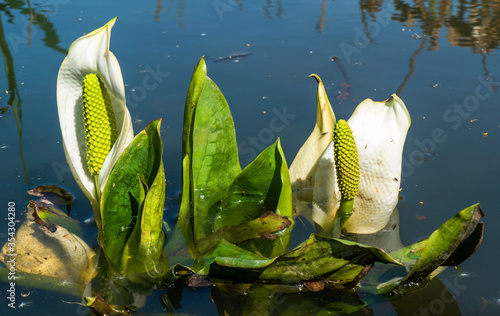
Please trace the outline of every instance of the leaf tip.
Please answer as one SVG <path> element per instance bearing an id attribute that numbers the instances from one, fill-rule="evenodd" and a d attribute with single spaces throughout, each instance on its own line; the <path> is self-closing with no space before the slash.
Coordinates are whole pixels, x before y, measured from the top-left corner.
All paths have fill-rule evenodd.
<path id="1" fill-rule="evenodd" d="M 307 77 L 310 78 L 311 78 L 311 77 L 316 79 L 317 83 L 321 83 L 321 78 L 316 74 L 311 74 Z"/>

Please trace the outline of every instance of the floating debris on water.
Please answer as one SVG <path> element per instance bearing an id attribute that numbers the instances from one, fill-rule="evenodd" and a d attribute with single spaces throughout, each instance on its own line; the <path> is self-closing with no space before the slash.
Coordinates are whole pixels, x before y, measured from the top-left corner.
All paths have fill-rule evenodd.
<path id="1" fill-rule="evenodd" d="M 18 308 L 23 308 L 31 305 L 33 303 L 31 302 L 23 302 L 19 304 Z"/>
<path id="2" fill-rule="evenodd" d="M 84 222 L 87 226 L 88 225 L 95 223 L 95 218 L 93 215 L 92 217 L 85 219 Z"/>
<path id="3" fill-rule="evenodd" d="M 230 60 L 234 62 L 239 62 L 240 59 L 249 56 L 253 54 L 251 53 L 234 53 L 226 57 L 219 57 L 214 60 L 213 61 L 213 62 L 228 61 Z"/>

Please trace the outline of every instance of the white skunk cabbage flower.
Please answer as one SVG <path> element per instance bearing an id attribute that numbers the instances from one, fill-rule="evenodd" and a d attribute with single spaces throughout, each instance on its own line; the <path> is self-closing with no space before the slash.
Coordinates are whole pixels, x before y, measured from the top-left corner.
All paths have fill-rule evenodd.
<path id="1" fill-rule="evenodd" d="M 347 233 L 370 234 L 380 231 L 386 226 L 398 202 L 401 180 L 402 154 L 407 132 L 411 123 L 410 116 L 403 101 L 394 93 L 387 101 L 378 102 L 368 99 L 359 104 L 351 117 L 347 122 L 352 131 L 358 152 L 359 158 L 359 170 L 360 180 L 358 193 L 354 199 L 352 215 L 344 224 L 343 228 Z M 313 223 L 318 231 L 324 231 L 331 227 L 341 203 L 341 197 L 337 181 L 335 160 L 334 145 L 331 137 L 328 144 L 319 142 L 322 137 L 331 135 L 324 133 L 313 133 L 310 137 L 315 136 L 317 147 L 311 147 L 309 138 L 300 151 L 290 168 L 292 182 L 294 207 L 298 214 L 305 217 Z M 333 118 L 328 125 L 332 131 L 335 123 L 334 114 L 329 114 Z M 305 147 L 307 155 L 301 154 Z M 324 124 L 324 118 L 320 123 Z"/>
<path id="2" fill-rule="evenodd" d="M 354 200 L 353 213 L 344 227 L 349 233 L 367 234 L 377 232 L 386 226 L 394 209 L 398 203 L 401 180 L 402 160 L 403 149 L 406 138 L 407 132 L 411 124 L 411 119 L 404 102 L 394 93 L 387 101 L 377 102 L 367 99 L 358 105 L 348 122 L 354 136 L 358 150 L 360 167 L 360 181 L 358 194 Z"/>
<path id="3" fill-rule="evenodd" d="M 100 196 L 111 171 L 117 160 L 134 136 L 130 113 L 126 106 L 124 85 L 121 70 L 117 59 L 109 49 L 111 30 L 117 18 L 114 18 L 102 27 L 74 41 L 69 49 L 68 55 L 64 60 L 59 70 L 57 82 L 57 103 L 64 150 L 67 162 L 76 181 L 92 205 L 97 225 L 101 229 L 100 202 Z M 84 80 L 90 78 L 95 80 L 88 81 L 87 88 L 86 106 L 84 111 L 84 102 L 82 87 Z M 107 148 L 99 147 L 104 140 L 108 144 Z M 89 156 L 97 156 L 97 162 Z M 93 150 L 98 154 L 89 154 Z M 96 170 L 95 164 L 99 165 Z"/>

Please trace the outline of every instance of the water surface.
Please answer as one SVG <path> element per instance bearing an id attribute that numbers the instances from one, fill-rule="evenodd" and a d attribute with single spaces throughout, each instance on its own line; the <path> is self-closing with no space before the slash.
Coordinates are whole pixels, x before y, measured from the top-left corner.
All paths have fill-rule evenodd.
<path id="1" fill-rule="evenodd" d="M 58 184 L 76 196 L 71 215 L 82 221 L 91 216 L 91 208 L 69 172 L 62 148 L 56 105 L 56 80 L 58 69 L 70 44 L 78 37 L 103 25 L 113 17 L 120 16 L 113 30 L 111 48 L 121 64 L 128 100 L 136 134 L 154 119 L 163 118 L 162 134 L 167 181 L 167 218 L 174 218 L 178 208 L 182 122 L 185 96 L 193 68 L 201 56 L 206 56 L 209 76 L 217 83 L 227 99 L 234 117 L 242 167 L 246 165 L 265 147 L 280 138 L 289 164 L 314 127 L 316 82 L 306 77 L 314 72 L 323 79 L 337 118 L 347 119 L 360 101 L 370 98 L 381 102 L 396 91 L 403 99 L 412 117 L 403 157 L 402 199 L 399 206 L 402 242 L 408 244 L 427 236 L 442 223 L 467 206 L 480 201 L 485 214 L 485 236 L 481 248 L 457 270 L 449 268 L 438 277 L 454 298 L 453 302 L 442 298 L 443 288 L 439 285 L 420 297 L 429 296 L 418 302 L 418 293 L 409 301 L 373 303 L 366 310 L 375 315 L 448 315 L 500 315 L 500 279 L 497 269 L 500 258 L 497 242 L 500 238 L 498 204 L 495 197 L 500 189 L 500 128 L 500 57 L 500 1 L 309 1 L 227 1 L 69 1 L 0 1 L 1 43 L 5 73 L 0 76 L 0 151 L 2 191 L 0 197 L 2 206 L 13 200 L 20 208 L 30 200 L 25 191 L 42 184 Z M 84 310 L 61 301 L 77 301 L 72 297 L 36 290 L 28 298 L 18 298 L 18 304 L 27 302 L 15 312 L 50 314 L 84 314 Z M 217 307 L 210 301 L 209 290 L 184 292 L 181 313 L 216 315 Z M 148 301 L 147 311 L 162 312 L 157 291 Z M 144 78 L 151 73 L 161 74 L 154 89 L 145 89 Z M 282 117 L 282 129 L 270 130 L 272 117 Z M 88 225 L 88 243 L 95 246 L 95 231 Z M 6 302 L 2 295 L 0 310 L 6 311 Z M 4 229 L 0 227 L 0 241 L 5 241 Z"/>

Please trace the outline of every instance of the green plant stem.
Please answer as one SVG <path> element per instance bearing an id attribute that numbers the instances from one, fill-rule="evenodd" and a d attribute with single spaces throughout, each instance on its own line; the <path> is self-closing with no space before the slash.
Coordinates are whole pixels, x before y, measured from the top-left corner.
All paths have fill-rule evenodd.
<path id="1" fill-rule="evenodd" d="M 344 225 L 348 219 L 349 219 L 352 214 L 353 208 L 353 203 L 354 199 L 346 200 L 342 197 L 341 202 L 336 214 L 336 218 L 339 217 L 340 219 L 340 228 L 343 229 Z"/>
<path id="2" fill-rule="evenodd" d="M 342 229 L 347 220 L 349 219 L 352 214 L 353 207 L 353 203 L 354 199 L 348 200 L 342 198 L 340 204 L 339 208 L 336 213 L 335 217 L 329 224 L 325 225 L 321 231 L 321 235 L 336 238 L 340 238 Z"/>

